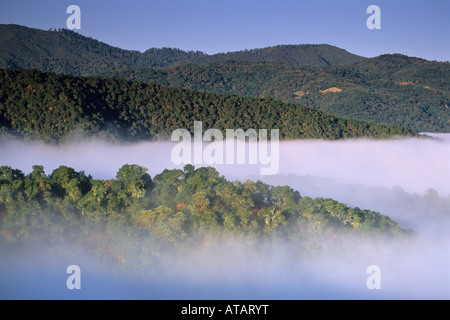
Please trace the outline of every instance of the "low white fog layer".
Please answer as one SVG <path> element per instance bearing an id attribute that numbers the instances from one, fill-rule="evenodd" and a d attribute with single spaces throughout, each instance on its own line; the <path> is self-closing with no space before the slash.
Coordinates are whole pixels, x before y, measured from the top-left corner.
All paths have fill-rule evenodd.
<path id="1" fill-rule="evenodd" d="M 136 278 L 120 276 L 107 269 L 97 267 L 91 258 L 82 254 L 71 257 L 56 256 L 45 249 L 34 250 L 23 259 L 12 252 L 3 252 L 0 264 L 0 298 L 29 298 L 210 299 L 395 299 L 450 299 L 450 182 L 450 135 L 436 135 L 440 140 L 422 139 L 322 141 L 301 141 L 279 142 L 279 171 L 277 175 L 260 176 L 260 165 L 216 165 L 219 172 L 229 179 L 258 179 L 273 185 L 289 185 L 304 196 L 333 198 L 350 206 L 378 211 L 398 221 L 402 227 L 417 230 L 420 236 L 412 242 L 394 243 L 366 242 L 335 248 L 309 261 L 302 260 L 302 252 L 296 252 L 289 243 L 278 243 L 263 254 L 249 251 L 240 243 L 226 245 L 212 242 L 208 250 L 194 251 L 181 261 L 166 260 L 167 270 L 156 277 L 141 273 Z M 62 164 L 98 178 L 111 179 L 123 164 L 138 164 L 147 167 L 151 176 L 168 169 L 184 167 L 173 164 L 171 153 L 176 143 L 163 142 L 134 144 L 125 146 L 113 145 L 100 141 L 87 141 L 55 146 L 11 140 L 0 143 L 0 165 L 8 165 L 29 174 L 34 164 L 44 165 L 47 174 Z M 66 290 L 66 267 L 70 264 L 79 264 L 83 272 L 82 288 L 79 292 Z M 367 268 L 372 264 L 381 268 L 381 290 L 367 289 Z"/>
<path id="2" fill-rule="evenodd" d="M 409 140 L 381 141 L 362 141 L 324 142 L 320 143 L 310 142 L 303 143 L 287 142 L 280 154 L 281 162 L 282 163 L 280 173 L 292 173 L 304 175 L 306 174 L 321 177 L 328 177 L 340 182 L 365 184 L 371 186 L 383 186 L 388 187 L 399 186 L 408 191 L 422 193 L 429 188 L 434 188 L 439 192 L 446 195 L 450 194 L 450 164 L 447 160 L 450 155 L 450 141 L 441 142 L 407 139 Z"/>
<path id="3" fill-rule="evenodd" d="M 117 273 L 112 266 L 99 266 L 93 258 L 82 254 L 66 256 L 54 253 L 47 248 L 35 248 L 25 251 L 3 254 L 0 263 L 0 296 L 4 299 L 187 299 L 268 299 L 437 299 L 450 299 L 450 287 L 448 242 L 415 241 L 400 243 L 367 242 L 343 243 L 329 249 L 314 258 L 303 259 L 304 254 L 288 243 L 275 243 L 265 252 L 251 251 L 241 243 L 210 243 L 207 249 L 194 250 L 184 257 L 177 260 L 163 256 L 159 257 L 167 267 L 156 271 L 150 267 L 134 273 L 123 270 Z M 81 268 L 81 290 L 67 290 L 66 285 L 66 267 L 74 263 Z M 373 274 L 366 272 L 370 266 L 378 266 L 379 272 L 379 289 L 369 289 L 368 284 Z"/>
<path id="4" fill-rule="evenodd" d="M 450 140 L 449 135 L 440 134 L 440 140 L 418 139 L 378 140 L 312 141 L 298 141 L 280 142 L 279 157 L 273 157 L 273 161 L 279 160 L 279 175 L 293 174 L 301 176 L 309 175 L 314 177 L 329 178 L 342 183 L 391 188 L 397 186 L 408 192 L 424 193 L 432 187 L 441 195 L 450 195 Z M 77 142 L 57 147 L 36 143 L 32 144 L 19 141 L 0 142 L 0 165 L 8 165 L 28 173 L 34 164 L 44 165 L 47 173 L 62 165 L 70 166 L 77 170 L 83 170 L 97 178 L 113 178 L 120 167 L 124 164 L 137 164 L 147 167 L 152 176 L 165 169 L 180 168 L 184 165 L 175 165 L 170 155 L 176 143 L 164 142 L 145 142 L 125 146 L 113 145 L 100 141 Z M 214 165 L 220 173 L 231 179 L 243 179 L 260 175 L 260 167 L 267 167 L 259 163 L 252 165 L 246 160 L 245 164 L 230 164 Z"/>

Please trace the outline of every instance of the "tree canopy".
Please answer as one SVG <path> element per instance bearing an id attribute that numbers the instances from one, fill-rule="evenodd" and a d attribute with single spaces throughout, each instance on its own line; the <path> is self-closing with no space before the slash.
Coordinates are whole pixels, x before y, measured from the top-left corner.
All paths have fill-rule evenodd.
<path id="1" fill-rule="evenodd" d="M 296 191 L 287 186 L 271 186 L 258 181 L 228 181 L 210 166 L 196 169 L 190 164 L 183 169 L 165 170 L 152 178 L 144 167 L 137 165 L 124 165 L 118 172 L 115 179 L 100 180 L 62 165 L 47 176 L 42 166 L 34 166 L 31 173 L 27 174 L 7 166 L 0 167 L 0 238 L 9 243 L 38 243 L 57 244 L 64 240 L 80 244 L 107 258 L 123 264 L 150 250 L 155 253 L 171 248 L 180 249 L 187 245 L 202 245 L 210 235 L 225 240 L 230 237 L 244 240 L 251 246 L 255 239 L 284 239 L 298 242 L 299 247 L 311 248 L 322 242 L 351 235 L 357 237 L 375 236 L 408 237 L 413 231 L 401 229 L 395 221 L 379 213 L 350 207 L 331 199 L 303 197 Z"/>

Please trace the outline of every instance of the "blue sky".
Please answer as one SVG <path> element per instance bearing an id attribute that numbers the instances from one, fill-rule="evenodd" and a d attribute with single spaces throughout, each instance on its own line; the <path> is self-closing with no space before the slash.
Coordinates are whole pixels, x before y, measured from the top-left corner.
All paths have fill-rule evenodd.
<path id="1" fill-rule="evenodd" d="M 280 44 L 316 44 L 325 43 L 337 46 L 359 55 L 371 57 L 386 53 L 401 53 L 431 60 L 450 61 L 450 1 L 446 0 L 295 0 L 110 0 L 44 0 L 40 1 L 22 0 L 0 0 L 0 23 L 13 23 L 46 30 L 53 28 L 65 28 L 68 16 L 66 10 L 69 5 L 78 5 L 81 9 L 81 28 L 78 32 L 120 48 L 143 51 L 152 47 L 173 47 L 185 50 L 199 50 L 210 54 L 214 53 L 265 47 Z M 369 30 L 366 26 L 366 21 L 369 16 L 366 12 L 367 7 L 374 4 L 381 8 L 381 30 Z"/>

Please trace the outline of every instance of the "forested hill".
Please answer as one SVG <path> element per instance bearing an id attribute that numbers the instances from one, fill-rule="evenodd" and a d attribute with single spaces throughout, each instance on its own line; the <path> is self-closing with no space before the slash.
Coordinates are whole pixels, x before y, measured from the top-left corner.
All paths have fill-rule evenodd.
<path id="1" fill-rule="evenodd" d="M 78 75 L 91 75 L 103 72 L 127 69 L 165 67 L 181 63 L 194 63 L 199 64 L 214 61 L 231 60 L 269 62 L 285 62 L 297 65 L 324 66 L 346 64 L 359 61 L 365 58 L 349 53 L 342 49 L 327 45 L 296 45 L 282 46 L 209 55 L 196 51 L 186 52 L 178 49 L 168 48 L 151 48 L 144 53 L 116 48 L 96 40 L 65 29 L 50 31 L 29 28 L 17 25 L 0 25 L 0 68 L 11 69 L 35 69 L 45 72 L 50 71 Z"/>
<path id="2" fill-rule="evenodd" d="M 450 132 L 450 63 L 436 62 L 400 55 L 383 55 L 349 65 L 324 68 L 314 68 L 288 64 L 229 61 L 198 65 L 181 65 L 159 70 L 151 69 L 129 70 L 107 74 L 107 76 L 124 78 L 222 94 L 232 94 L 249 97 L 271 97 L 325 111 L 332 115 L 380 123 L 394 123 L 416 130 L 428 132 Z"/>
<path id="3" fill-rule="evenodd" d="M 412 239 L 416 232 L 403 229 L 394 221 L 388 217 L 376 212 L 349 207 L 331 199 L 302 197 L 299 192 L 285 186 L 272 187 L 259 181 L 233 182 L 227 180 L 211 167 L 195 169 L 192 165 L 185 166 L 183 170 L 166 170 L 151 178 L 146 168 L 136 165 L 125 165 L 119 169 L 114 180 L 98 180 L 65 166 L 61 166 L 48 175 L 44 171 L 44 166 L 35 165 L 31 173 L 26 175 L 19 170 L 0 165 L 0 245 L 7 243 L 43 244 L 47 246 L 70 241 L 72 251 L 78 245 L 104 259 L 131 268 L 139 266 L 146 261 L 157 263 L 163 253 L 169 250 L 176 254 L 187 254 L 190 247 L 199 250 L 208 244 L 208 236 L 215 236 L 225 242 L 234 238 L 244 240 L 253 248 L 261 241 L 275 239 L 292 242 L 296 253 L 306 254 L 351 237 L 353 244 L 366 237 L 374 238 L 387 237 L 391 239 Z M 148 268 L 146 272 L 152 272 L 154 268 Z"/>
<path id="4" fill-rule="evenodd" d="M 138 82 L 93 77 L 87 78 L 28 70 L 20 71 L 0 70 L 0 132 L 33 139 L 57 142 L 70 137 L 76 133 L 88 136 L 100 136 L 109 139 L 119 139 L 128 141 L 170 138 L 174 130 L 184 128 L 193 133 L 194 121 L 202 121 L 204 130 L 212 128 L 224 131 L 227 129 L 279 129 L 281 139 L 300 139 L 305 138 L 328 139 L 337 139 L 357 137 L 374 137 L 383 138 L 401 135 L 418 136 L 417 132 L 395 125 L 381 125 L 330 116 L 321 111 L 277 100 L 219 95 Z"/>

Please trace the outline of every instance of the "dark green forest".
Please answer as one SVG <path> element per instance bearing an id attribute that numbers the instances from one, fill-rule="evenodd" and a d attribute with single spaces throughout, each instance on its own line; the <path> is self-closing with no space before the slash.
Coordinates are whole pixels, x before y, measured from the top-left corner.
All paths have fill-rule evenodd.
<path id="1" fill-rule="evenodd" d="M 13 70 L 28 69 L 65 74 L 121 78 L 224 95 L 233 95 L 257 98 L 267 97 L 324 111 L 330 115 L 356 120 L 369 121 L 381 124 L 395 124 L 414 130 L 425 132 L 450 132 L 450 91 L 450 64 L 399 55 L 384 55 L 369 59 L 352 54 L 342 49 L 328 45 L 284 45 L 210 55 L 197 51 L 188 52 L 172 48 L 152 48 L 144 52 L 120 49 L 65 29 L 47 31 L 15 25 L 0 25 L 0 68 Z"/>
<path id="2" fill-rule="evenodd" d="M 247 98 L 230 95 L 219 95 L 126 80 L 95 77 L 79 77 L 50 73 L 44 73 L 34 70 L 14 71 L 0 70 L 0 129 L 4 134 L 49 142 L 59 142 L 75 137 L 88 137 L 97 136 L 113 141 L 117 140 L 126 141 L 169 139 L 174 130 L 184 128 L 193 133 L 194 121 L 202 121 L 205 129 L 212 128 L 224 131 L 227 129 L 280 129 L 280 139 L 299 139 L 308 138 L 333 140 L 338 139 L 363 137 L 386 138 L 396 136 L 417 136 L 418 132 L 396 125 L 382 125 L 330 116 L 321 111 L 269 98 Z"/>
<path id="3" fill-rule="evenodd" d="M 318 68 L 276 63 L 262 63 L 227 61 L 201 65 L 179 65 L 164 69 L 143 69 L 118 71 L 104 74 L 104 76 L 147 82 L 219 94 L 231 94 L 248 97 L 270 97 L 324 111 L 331 115 L 385 124 L 396 124 L 423 132 L 450 132 L 450 64 L 430 61 L 398 55 L 385 55 L 349 65 L 325 68 Z"/>
<path id="4" fill-rule="evenodd" d="M 50 174 L 46 174 L 43 166 L 35 165 L 29 175 L 7 166 L 0 166 L 0 242 L 12 245 L 41 243 L 54 246 L 69 240 L 73 247 L 80 246 L 104 259 L 114 261 L 123 266 L 143 256 L 157 257 L 167 250 L 182 253 L 184 247 L 204 247 L 210 237 L 221 240 L 240 239 L 251 247 L 257 246 L 260 241 L 284 240 L 296 243 L 295 249 L 311 252 L 321 249 L 323 245 L 351 236 L 356 241 L 365 237 L 392 237 L 398 239 L 408 238 L 416 234 L 413 230 L 405 230 L 388 217 L 376 212 L 349 207 L 331 199 L 302 197 L 299 192 L 287 186 L 271 186 L 258 181 L 228 181 L 211 167 L 194 168 L 191 164 L 182 169 L 166 170 L 152 177 L 147 173 L 147 169 L 138 165 L 124 165 L 118 171 L 114 179 L 100 180 L 66 166 L 60 166 Z"/>

